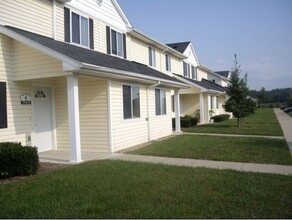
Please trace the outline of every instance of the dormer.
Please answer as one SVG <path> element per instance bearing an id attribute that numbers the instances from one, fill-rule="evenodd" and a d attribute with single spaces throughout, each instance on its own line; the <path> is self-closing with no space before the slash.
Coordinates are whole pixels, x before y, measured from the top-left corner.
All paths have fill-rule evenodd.
<path id="1" fill-rule="evenodd" d="M 197 68 L 199 65 L 199 61 L 196 54 L 191 42 L 189 41 L 187 42 L 183 42 L 167 44 L 168 46 L 181 53 L 186 57 L 183 61 L 183 76 L 187 78 L 192 78 L 190 79 L 198 80 Z"/>

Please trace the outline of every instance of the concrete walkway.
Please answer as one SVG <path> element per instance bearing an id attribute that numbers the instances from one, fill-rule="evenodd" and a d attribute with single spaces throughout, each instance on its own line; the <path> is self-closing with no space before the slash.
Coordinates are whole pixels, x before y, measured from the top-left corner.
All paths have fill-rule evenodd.
<path id="1" fill-rule="evenodd" d="M 268 173 L 273 174 L 292 175 L 292 166 L 265 164 L 246 163 L 240 162 L 226 162 L 220 161 L 202 160 L 190 159 L 176 158 L 162 157 L 152 156 L 136 155 L 117 153 L 110 153 L 82 152 L 82 157 L 83 161 L 98 160 L 105 160 L 103 159 L 129 161 L 142 162 L 171 165 L 179 166 L 194 167 L 201 167 L 217 169 L 227 169 L 234 170 L 242 172 L 249 172 Z M 279 109 L 274 109 L 276 115 L 280 123 L 286 140 L 288 144 L 289 148 L 292 154 L 292 118 L 285 113 Z M 61 163 L 69 163 L 69 152 L 51 151 L 39 153 L 39 157 L 41 162 Z M 275 136 L 265 136 L 243 135 L 214 134 L 198 133 L 200 134 L 189 133 L 195 135 L 205 135 L 228 136 L 235 136 L 239 137 L 243 136 L 248 137 L 259 137 L 272 138 L 283 139 L 283 137 Z M 188 133 L 181 133 L 184 134 L 190 134 Z"/>
<path id="2" fill-rule="evenodd" d="M 292 166 L 277 165 L 265 164 L 257 164 L 251 163 L 233 162 L 214 161 L 206 160 L 187 159 L 175 158 L 164 157 L 150 156 L 139 155 L 125 154 L 121 154 L 115 153 L 108 157 L 108 159 L 115 160 L 142 162 L 160 164 L 180 166 L 191 167 L 201 167 L 217 169 L 227 169 L 239 171 L 244 172 L 249 172 L 268 173 L 273 174 L 292 175 Z"/>
<path id="3" fill-rule="evenodd" d="M 200 133 L 186 132 L 182 132 L 178 134 L 175 135 L 187 134 L 190 135 L 198 135 L 215 136 L 232 137 L 249 137 L 262 138 L 279 139 L 286 139 L 282 136 L 272 136 L 256 135 L 248 135 L 232 134 L 226 134 L 210 133 Z"/>
<path id="4" fill-rule="evenodd" d="M 284 135 L 285 138 L 289 147 L 291 153 L 292 155 L 292 118 L 283 111 L 279 109 L 274 109 L 274 111 L 279 122 L 282 128 Z"/>

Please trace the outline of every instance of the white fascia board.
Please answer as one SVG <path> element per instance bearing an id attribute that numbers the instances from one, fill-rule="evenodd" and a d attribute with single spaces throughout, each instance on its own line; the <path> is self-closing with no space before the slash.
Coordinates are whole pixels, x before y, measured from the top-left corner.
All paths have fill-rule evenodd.
<path id="1" fill-rule="evenodd" d="M 165 79 L 143 75 L 131 72 L 114 69 L 106 67 L 98 66 L 85 63 L 81 63 L 84 65 L 81 69 L 82 70 L 89 70 L 94 71 L 93 75 L 96 75 L 96 73 L 101 76 L 109 78 L 126 79 L 137 80 L 152 84 L 160 81 L 161 83 L 162 84 L 176 88 L 189 88 L 186 84 L 178 82 L 175 82 Z"/>
<path id="2" fill-rule="evenodd" d="M 179 80 L 193 87 L 194 87 L 198 88 L 202 90 L 202 92 L 209 91 L 207 89 L 196 84 L 191 82 L 188 80 L 184 79 L 184 77 L 180 76 L 178 76 L 174 74 L 174 77 Z"/>
<path id="3" fill-rule="evenodd" d="M 209 89 L 205 92 L 208 93 L 218 95 L 224 94 L 225 92 L 216 91 L 216 90 Z"/>
<path id="4" fill-rule="evenodd" d="M 201 69 L 202 69 L 208 72 L 209 73 L 214 75 L 220 78 L 220 79 L 227 80 L 229 80 L 227 78 L 220 75 L 216 73 L 210 69 L 202 65 L 199 65 L 198 68 Z"/>
<path id="5" fill-rule="evenodd" d="M 190 45 L 188 46 L 190 46 L 193 53 L 195 57 L 196 61 L 199 67 L 200 63 L 199 60 L 193 46 L 191 42 L 190 41 Z"/>
<path id="6" fill-rule="evenodd" d="M 165 52 L 167 52 L 172 55 L 178 58 L 182 59 L 186 59 L 188 57 L 183 54 L 166 45 L 162 43 L 161 43 L 153 38 L 141 32 L 136 29 L 132 29 L 128 34 L 136 38 L 137 38 L 142 41 L 153 46 L 155 46 L 160 49 L 164 51 Z"/>
<path id="7" fill-rule="evenodd" d="M 4 27 L 5 26 L 0 26 L 0 33 L 1 33 L 18 41 L 28 46 L 45 54 L 53 58 L 62 62 L 63 62 L 63 67 L 66 66 L 71 66 L 70 71 L 74 70 L 78 70 L 82 66 L 81 63 L 64 55 L 53 50 L 36 42 L 17 33 L 9 29 Z M 64 64 L 65 62 L 65 66 Z"/>
<path id="8" fill-rule="evenodd" d="M 132 26 L 130 22 L 119 5 L 116 0 L 111 0 L 112 3 L 123 20 L 126 25 L 131 28 L 132 28 Z"/>

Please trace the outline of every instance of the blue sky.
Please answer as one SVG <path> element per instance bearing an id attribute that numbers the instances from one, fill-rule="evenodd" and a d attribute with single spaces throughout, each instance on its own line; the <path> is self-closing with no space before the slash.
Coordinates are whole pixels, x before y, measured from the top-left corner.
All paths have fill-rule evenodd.
<path id="1" fill-rule="evenodd" d="M 134 27 L 144 33 L 163 43 L 168 43 L 188 41 L 192 41 L 194 47 L 201 64 L 215 71 L 220 70 L 229 70 L 233 67 L 234 54 L 237 54 L 240 65 L 241 63 L 242 76 L 246 71 L 248 74 L 248 84 L 250 89 L 259 89 L 264 86 L 267 90 L 278 88 L 283 88 L 292 87 L 292 0 L 118 0 L 122 9 Z"/>

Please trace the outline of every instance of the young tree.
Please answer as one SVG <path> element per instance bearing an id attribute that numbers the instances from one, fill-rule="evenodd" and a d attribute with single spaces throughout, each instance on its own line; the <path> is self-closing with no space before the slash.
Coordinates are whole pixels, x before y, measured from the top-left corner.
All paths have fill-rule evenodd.
<path id="1" fill-rule="evenodd" d="M 240 119 L 243 118 L 252 113 L 254 113 L 256 106 L 256 104 L 250 99 L 248 97 L 249 90 L 247 86 L 247 74 L 245 74 L 244 78 L 240 79 L 240 66 L 238 63 L 237 56 L 235 53 L 234 58 L 234 66 L 232 69 L 231 73 L 230 84 L 227 89 L 226 93 L 229 97 L 224 106 L 225 110 L 228 112 L 232 112 L 234 117 L 237 118 L 237 127 L 240 127 Z"/>

